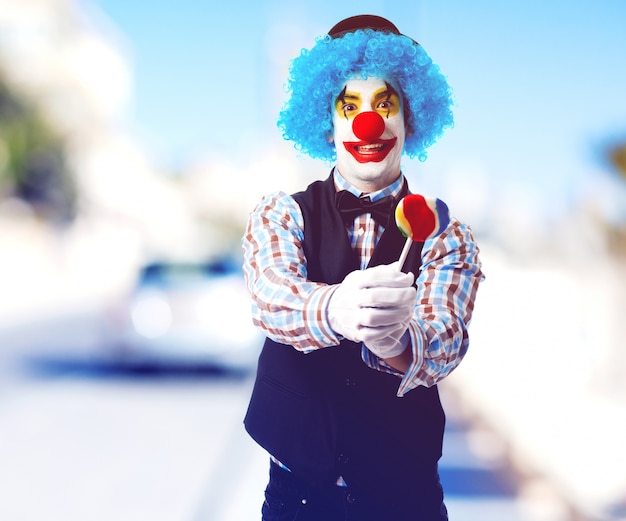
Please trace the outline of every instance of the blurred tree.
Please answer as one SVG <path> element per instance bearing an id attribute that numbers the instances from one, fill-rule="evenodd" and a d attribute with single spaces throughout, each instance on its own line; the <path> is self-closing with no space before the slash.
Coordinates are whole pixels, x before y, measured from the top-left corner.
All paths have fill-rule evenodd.
<path id="1" fill-rule="evenodd" d="M 622 176 L 626 178 L 626 143 L 623 143 L 613 146 L 609 149 L 608 154 L 610 160 L 612 164 L 618 171 Z"/>
<path id="2" fill-rule="evenodd" d="M 612 252 L 621 257 L 626 257 L 626 221 L 620 223 L 607 225 L 607 234 L 609 247 Z M 626 142 L 617 142 L 605 148 L 604 151 L 605 157 L 616 170 L 621 177 L 623 181 L 626 181 Z"/>
<path id="3" fill-rule="evenodd" d="M 62 139 L 44 120 L 40 113 L 25 100 L 14 94 L 0 76 L 0 197 L 16 197 L 27 203 L 43 218 L 61 225 L 72 220 L 76 212 L 76 188 L 73 178 L 66 167 L 65 152 Z"/>

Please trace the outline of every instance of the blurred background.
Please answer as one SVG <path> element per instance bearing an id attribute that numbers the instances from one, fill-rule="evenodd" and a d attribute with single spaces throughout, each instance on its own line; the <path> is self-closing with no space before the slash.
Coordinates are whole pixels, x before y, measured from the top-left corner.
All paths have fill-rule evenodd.
<path id="1" fill-rule="evenodd" d="M 0 519 L 219 521 L 258 519 L 268 457 L 245 436 L 242 424 L 261 338 L 249 323 L 249 304 L 241 280 L 240 240 L 248 213 L 263 194 L 278 189 L 290 192 L 327 175 L 330 166 L 300 157 L 275 129 L 290 59 L 344 17 L 366 12 L 385 16 L 422 44 L 447 77 L 455 92 L 455 127 L 431 148 L 427 162 L 405 161 L 403 167 L 413 190 L 445 199 L 454 215 L 470 224 L 481 245 L 486 280 L 480 289 L 470 333 L 473 344 L 462 366 L 440 386 L 449 417 L 441 475 L 452 520 L 607 521 L 626 520 L 626 354 L 623 333 L 626 305 L 626 3 L 610 0 L 531 0 L 521 3 L 452 0 L 308 2 L 225 2 L 90 0 L 0 0 Z"/>

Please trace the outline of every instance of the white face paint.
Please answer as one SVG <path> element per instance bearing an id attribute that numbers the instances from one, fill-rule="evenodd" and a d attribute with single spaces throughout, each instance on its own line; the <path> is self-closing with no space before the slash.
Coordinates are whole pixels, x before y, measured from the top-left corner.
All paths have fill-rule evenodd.
<path id="1" fill-rule="evenodd" d="M 404 117 L 399 94 L 388 82 L 380 78 L 350 79 L 336 100 L 333 115 L 333 137 L 337 154 L 337 167 L 341 175 L 353 185 L 365 192 L 375 191 L 383 188 L 394 182 L 400 176 L 400 166 L 405 137 Z M 382 134 L 375 131 L 369 132 L 369 126 L 365 126 L 366 132 L 360 131 L 359 123 L 353 128 L 353 122 L 358 115 L 366 112 L 375 113 L 382 117 L 384 128 L 379 119 L 370 114 L 370 120 L 378 121 Z M 355 135 L 355 127 L 359 136 Z"/>

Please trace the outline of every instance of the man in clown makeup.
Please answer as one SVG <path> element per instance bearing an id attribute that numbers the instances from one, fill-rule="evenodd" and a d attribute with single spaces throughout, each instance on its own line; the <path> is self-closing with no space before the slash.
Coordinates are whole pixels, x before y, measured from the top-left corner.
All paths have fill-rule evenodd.
<path id="1" fill-rule="evenodd" d="M 270 476 L 262 509 L 262 520 L 335 521 L 439 521 L 448 519 L 438 475 L 445 419 L 436 384 L 457 366 L 468 349 L 468 329 L 478 284 L 483 278 L 476 244 L 468 227 L 454 218 L 440 235 L 423 243 L 414 242 L 401 271 L 398 261 L 405 240 L 393 221 L 394 206 L 410 190 L 401 170 L 402 154 L 425 160 L 426 150 L 452 122 L 450 89 L 443 75 L 418 43 L 402 34 L 389 20 L 371 15 L 359 15 L 340 22 L 292 61 L 288 85 L 290 97 L 280 114 L 278 125 L 299 151 L 334 164 L 329 176 L 292 195 L 280 191 L 264 197 L 251 214 L 243 240 L 244 272 L 252 300 L 253 320 L 267 335 L 245 421 L 246 430 L 270 455 Z"/>

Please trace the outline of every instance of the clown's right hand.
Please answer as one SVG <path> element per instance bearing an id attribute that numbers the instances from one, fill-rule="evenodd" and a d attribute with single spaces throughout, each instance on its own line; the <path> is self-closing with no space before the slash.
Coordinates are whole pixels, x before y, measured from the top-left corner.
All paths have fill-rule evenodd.
<path id="1" fill-rule="evenodd" d="M 416 289 L 413 285 L 413 275 L 404 273 L 398 270 L 397 262 L 389 265 L 381 265 L 363 270 L 357 270 L 349 273 L 333 292 L 328 305 L 328 317 L 331 328 L 338 334 L 349 340 L 367 343 L 386 337 L 397 328 L 398 324 L 407 322 L 412 316 L 416 300 Z"/>

